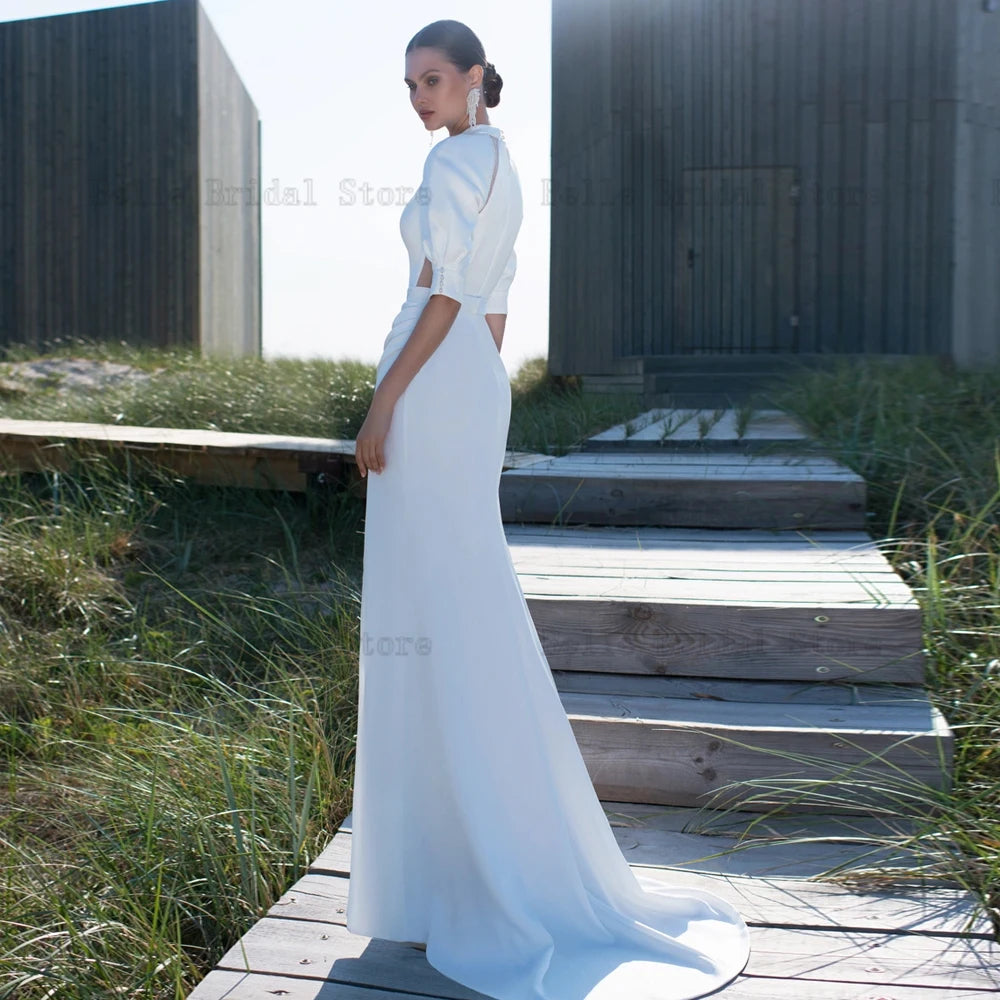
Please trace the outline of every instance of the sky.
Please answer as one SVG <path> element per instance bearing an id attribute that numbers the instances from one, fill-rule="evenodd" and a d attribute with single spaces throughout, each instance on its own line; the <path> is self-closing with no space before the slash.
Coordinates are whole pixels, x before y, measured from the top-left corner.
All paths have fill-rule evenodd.
<path id="1" fill-rule="evenodd" d="M 502 357 L 511 375 L 525 358 L 548 354 L 549 211 L 545 196 L 549 174 L 551 34 L 551 3 L 522 0 L 479 5 L 390 0 L 355 3 L 308 0 L 201 0 L 202 6 L 256 106 L 261 122 L 263 349 L 266 357 L 353 359 L 376 363 L 394 318 L 407 295 L 408 262 L 397 224 L 405 202 L 419 184 L 432 137 L 411 107 L 405 77 L 405 45 L 422 26 L 445 17 L 463 21 L 477 34 L 504 81 L 500 104 L 487 112 L 491 123 L 502 128 L 522 183 L 524 218 L 516 244 L 518 270 L 510 291 Z M 92 0 L 0 0 L 0 21 L 130 5 Z M 300 204 L 269 204 L 267 192 L 276 182 L 279 189 L 291 191 Z M 435 143 L 448 135 L 443 128 L 434 133 Z"/>

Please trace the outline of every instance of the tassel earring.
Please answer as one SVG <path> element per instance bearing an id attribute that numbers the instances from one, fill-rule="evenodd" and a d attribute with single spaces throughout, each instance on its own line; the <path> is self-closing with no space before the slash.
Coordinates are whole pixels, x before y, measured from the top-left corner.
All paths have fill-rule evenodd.
<path id="1" fill-rule="evenodd" d="M 469 128 L 473 127 L 476 123 L 475 118 L 481 92 L 479 88 L 475 87 L 470 90 L 467 96 L 467 106 L 469 121 Z"/>

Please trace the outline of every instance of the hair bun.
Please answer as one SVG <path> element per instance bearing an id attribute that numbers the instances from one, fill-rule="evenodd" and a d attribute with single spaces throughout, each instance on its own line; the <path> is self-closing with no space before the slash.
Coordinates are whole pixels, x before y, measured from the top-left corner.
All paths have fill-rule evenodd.
<path id="1" fill-rule="evenodd" d="M 503 85 L 502 77 L 497 72 L 494 64 L 490 62 L 486 62 L 484 70 L 483 83 L 483 89 L 486 106 L 491 108 L 496 106 L 500 100 L 500 92 Z"/>

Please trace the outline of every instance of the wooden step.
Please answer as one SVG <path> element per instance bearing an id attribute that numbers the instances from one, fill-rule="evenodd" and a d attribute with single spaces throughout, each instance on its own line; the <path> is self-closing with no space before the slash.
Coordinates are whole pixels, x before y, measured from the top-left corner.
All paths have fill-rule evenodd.
<path id="1" fill-rule="evenodd" d="M 827 457 L 660 451 L 652 454 L 616 454 L 577 452 L 503 472 L 500 482 L 500 501 L 503 520 L 510 523 L 578 524 L 802 530 L 862 530 L 865 525 L 866 492 L 864 480 L 851 470 Z"/>
<path id="2" fill-rule="evenodd" d="M 651 372 L 644 373 L 644 388 L 647 393 L 667 393 L 675 395 L 706 394 L 717 394 L 736 401 L 743 401 L 758 393 L 765 393 L 780 383 L 788 375 L 777 367 L 750 372 L 689 371 Z"/>
<path id="3" fill-rule="evenodd" d="M 884 817 L 827 813 L 784 813 L 766 817 L 757 812 L 734 810 L 719 812 L 698 808 L 602 799 L 602 807 L 622 851 L 629 863 L 646 866 L 665 865 L 672 869 L 732 876 L 771 876 L 813 879 L 834 868 L 864 872 L 876 868 L 901 874 L 918 866 L 921 860 L 913 849 L 906 846 L 913 831 L 908 823 Z M 349 813 L 334 837 L 308 867 L 311 874 L 350 875 L 353 813 Z"/>
<path id="4" fill-rule="evenodd" d="M 952 735 L 945 720 L 920 689 L 910 689 L 908 697 L 856 703 L 809 702 L 807 693 L 792 702 L 767 690 L 767 682 L 746 682 L 746 686 L 762 688 L 738 701 L 695 696 L 679 697 L 582 691 L 579 677 L 575 681 L 576 690 L 559 692 L 600 798 L 681 806 L 731 807 L 767 811 L 780 804 L 793 808 L 860 813 L 889 808 L 948 786 L 951 777 Z"/>
<path id="5" fill-rule="evenodd" d="M 875 543 L 863 532 L 800 533 L 615 527 L 507 525 L 505 531 L 515 569 L 551 668 L 617 674 L 693 676 L 798 681 L 866 681 L 920 684 L 923 679 L 922 622 L 919 604 Z"/>
<path id="6" fill-rule="evenodd" d="M 584 440 L 581 450 L 586 452 L 599 451 L 617 452 L 640 451 L 646 452 L 674 448 L 756 451 L 768 449 L 772 451 L 777 447 L 801 447 L 808 437 L 806 430 L 792 417 L 781 410 L 747 408 L 743 410 L 728 408 L 713 409 L 667 408 L 650 409 L 625 422 Z"/>

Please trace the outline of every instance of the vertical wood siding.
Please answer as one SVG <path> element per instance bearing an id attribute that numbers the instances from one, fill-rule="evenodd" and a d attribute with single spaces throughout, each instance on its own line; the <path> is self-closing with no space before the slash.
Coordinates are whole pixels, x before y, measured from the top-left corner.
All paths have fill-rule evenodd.
<path id="1" fill-rule="evenodd" d="M 225 245 L 213 271 L 203 267 L 200 226 L 200 144 L 226 147 L 233 139 L 212 138 L 208 133 L 230 134 L 230 118 L 199 114 L 199 84 L 233 88 L 220 71 L 214 79 L 199 78 L 199 9 L 196 0 L 166 0 L 160 2 L 0 23 L 0 344 L 23 343 L 38 347 L 57 338 L 83 337 L 148 345 L 202 345 L 202 287 L 227 271 L 244 277 L 207 290 L 216 323 L 238 352 L 258 351 L 259 333 L 247 334 L 248 301 L 259 294 L 254 278 L 259 272 L 259 228 L 256 211 L 242 213 L 240 245 Z M 241 122 L 257 115 L 244 91 L 238 113 Z M 251 163 L 259 156 L 255 129 L 242 154 Z"/>
<path id="2" fill-rule="evenodd" d="M 653 359 L 699 354 L 950 354 L 960 361 L 1000 355 L 1000 14 L 985 12 L 980 0 L 553 0 L 553 111 L 550 369 L 557 374 L 634 375 Z M 579 192 L 596 192 L 593 203 L 572 200 Z"/>

